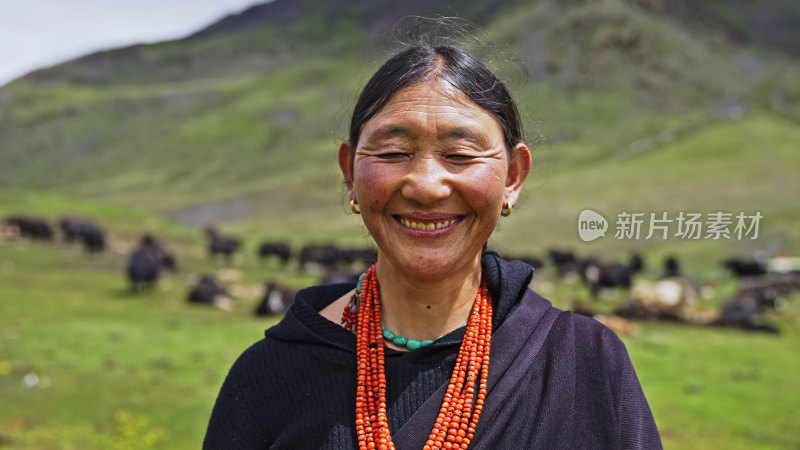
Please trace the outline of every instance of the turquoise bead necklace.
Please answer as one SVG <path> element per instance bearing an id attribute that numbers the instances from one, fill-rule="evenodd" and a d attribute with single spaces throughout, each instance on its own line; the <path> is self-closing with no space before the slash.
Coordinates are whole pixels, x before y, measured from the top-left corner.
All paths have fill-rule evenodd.
<path id="1" fill-rule="evenodd" d="M 419 348 L 427 346 L 434 342 L 434 340 L 424 340 L 410 339 L 404 336 L 395 334 L 395 333 L 385 327 L 385 324 L 381 321 L 382 332 L 385 339 L 400 347 L 404 347 L 410 350 L 415 350 Z M 362 281 L 365 273 L 362 273 L 358 280 L 356 288 L 356 295 L 360 304 Z M 442 337 L 440 335 L 437 340 Z"/>
<path id="2" fill-rule="evenodd" d="M 422 341 L 415 339 L 409 339 L 401 335 L 397 335 L 385 327 L 384 323 L 381 321 L 382 332 L 385 339 L 390 341 L 395 345 L 408 348 L 410 350 L 414 350 L 431 344 L 434 340 L 426 340 Z"/>

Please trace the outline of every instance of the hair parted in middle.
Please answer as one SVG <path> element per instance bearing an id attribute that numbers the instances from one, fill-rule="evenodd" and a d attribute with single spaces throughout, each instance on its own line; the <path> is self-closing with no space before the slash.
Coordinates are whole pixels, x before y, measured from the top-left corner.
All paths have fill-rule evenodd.
<path id="1" fill-rule="evenodd" d="M 477 105 L 492 114 L 497 120 L 501 128 L 506 148 L 510 153 L 517 144 L 524 141 L 518 109 L 503 81 L 474 56 L 459 48 L 448 45 L 435 46 L 423 44 L 406 49 L 387 60 L 373 75 L 361 92 L 351 117 L 348 140 L 354 149 L 358 144 L 361 130 L 364 124 L 381 111 L 396 93 L 403 88 L 427 82 L 439 80 L 446 82 L 464 94 Z"/>

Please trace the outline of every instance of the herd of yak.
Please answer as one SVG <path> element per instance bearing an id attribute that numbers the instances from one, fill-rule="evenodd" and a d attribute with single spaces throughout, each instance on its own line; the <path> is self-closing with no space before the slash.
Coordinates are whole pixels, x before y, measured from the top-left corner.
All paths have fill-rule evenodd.
<path id="1" fill-rule="evenodd" d="M 591 257 L 581 257 L 570 251 L 550 249 L 545 259 L 530 257 L 504 257 L 526 262 L 535 268 L 534 283 L 542 278 L 544 271 L 552 272 L 554 278 L 584 284 L 592 298 L 596 299 L 609 289 L 626 291 L 626 302 L 613 312 L 615 318 L 682 321 L 696 324 L 730 326 L 777 333 L 777 328 L 765 320 L 766 311 L 781 307 L 785 298 L 800 287 L 800 258 L 782 256 L 766 260 L 744 259 L 727 259 L 720 264 L 739 280 L 739 290 L 718 309 L 705 308 L 696 300 L 706 296 L 703 285 L 686 277 L 677 257 L 668 257 L 663 261 L 658 280 L 635 279 L 646 269 L 642 256 L 634 253 L 626 263 L 604 261 Z M 308 245 L 296 250 L 283 242 L 263 242 L 258 246 L 257 255 L 261 261 L 276 259 L 285 267 L 294 259 L 299 269 L 323 274 L 321 283 L 354 281 L 359 273 L 378 258 L 375 249 L 343 248 L 331 245 Z M 134 293 L 150 290 L 165 271 L 178 271 L 177 260 L 154 236 L 144 235 L 128 257 L 125 274 Z M 93 220 L 65 216 L 58 223 L 61 239 L 68 242 L 78 242 L 90 253 L 103 252 L 106 247 L 106 234 Z M 50 241 L 56 240 L 56 229 L 44 219 L 19 215 L 5 218 L 2 223 L 5 234 L 23 239 Z M 202 275 L 192 287 L 187 297 L 189 302 L 213 305 L 221 309 L 231 309 L 234 304 L 226 287 L 209 275 Z M 295 291 L 270 280 L 265 283 L 263 295 L 254 313 L 258 315 L 283 314 L 293 302 Z M 229 265 L 242 246 L 240 240 L 219 234 L 214 228 L 205 228 L 209 258 L 221 258 Z M 598 317 L 593 308 L 584 303 L 573 306 L 574 312 Z"/>

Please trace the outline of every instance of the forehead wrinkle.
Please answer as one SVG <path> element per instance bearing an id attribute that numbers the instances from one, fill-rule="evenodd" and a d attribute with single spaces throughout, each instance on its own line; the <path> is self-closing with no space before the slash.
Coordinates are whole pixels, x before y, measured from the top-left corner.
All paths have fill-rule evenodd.
<path id="1" fill-rule="evenodd" d="M 474 143 L 481 146 L 488 146 L 490 139 L 483 132 L 469 128 L 459 127 L 442 130 L 437 136 L 438 139 L 446 141 L 466 141 Z"/>
<path id="2" fill-rule="evenodd" d="M 412 131 L 408 128 L 404 126 L 397 124 L 393 123 L 389 123 L 379 126 L 375 131 L 371 132 L 369 138 L 386 138 L 398 135 L 406 137 L 413 137 Z"/>
<path id="3" fill-rule="evenodd" d="M 502 136 L 502 130 L 496 117 L 490 112 L 481 107 L 475 103 L 462 91 L 448 80 L 443 78 L 440 78 L 430 83 L 432 89 L 441 95 L 441 97 L 451 100 L 454 104 L 449 105 L 449 109 L 458 110 L 457 112 L 466 117 L 472 122 L 472 126 L 478 126 L 474 114 L 478 112 L 488 114 L 491 118 L 493 122 L 497 124 Z M 444 140 L 456 140 L 463 139 L 481 145 L 489 145 L 491 140 L 489 136 L 480 129 L 474 130 L 469 127 L 456 127 L 449 130 L 445 130 L 437 134 L 437 138 Z M 470 113 L 466 114 L 463 113 L 463 108 L 467 108 Z"/>
<path id="4" fill-rule="evenodd" d="M 369 141 L 397 136 L 416 140 L 421 138 L 421 133 L 426 134 L 430 133 L 441 141 L 465 140 L 480 145 L 489 145 L 492 139 L 482 130 L 481 119 L 475 115 L 487 114 L 498 127 L 498 131 L 502 134 L 496 118 L 489 112 L 477 105 L 464 93 L 445 79 L 436 79 L 406 87 L 397 92 L 385 107 L 372 120 L 378 119 L 372 128 L 364 138 Z M 415 91 L 426 85 L 430 90 L 420 98 Z M 455 123 L 450 119 L 455 116 Z"/>

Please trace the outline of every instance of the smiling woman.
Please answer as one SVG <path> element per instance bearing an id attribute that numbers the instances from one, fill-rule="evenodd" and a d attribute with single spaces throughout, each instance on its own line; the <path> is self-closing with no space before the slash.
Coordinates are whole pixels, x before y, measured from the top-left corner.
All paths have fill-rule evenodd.
<path id="1" fill-rule="evenodd" d="M 512 212 L 531 166 L 530 152 L 523 140 L 517 110 L 503 82 L 473 56 L 455 47 L 422 45 L 408 49 L 389 59 L 371 78 L 359 98 L 352 117 L 349 138 L 339 146 L 338 160 L 347 186 L 353 212 L 359 214 L 378 247 L 378 261 L 361 278 L 357 286 L 346 284 L 313 287 L 302 291 L 283 320 L 241 356 L 231 370 L 217 400 L 205 440 L 205 448 L 587 448 L 661 448 L 658 432 L 623 343 L 609 330 L 594 320 L 558 310 L 528 288 L 533 268 L 520 262 L 508 262 L 483 249 L 501 217 Z"/>
<path id="2" fill-rule="evenodd" d="M 402 89 L 373 117 L 363 125 L 361 137 L 355 147 L 348 140 L 341 145 L 339 159 L 353 202 L 360 204 L 363 221 L 385 258 L 378 270 L 381 279 L 384 272 L 396 274 L 406 279 L 437 281 L 478 272 L 480 250 L 496 226 L 503 206 L 512 204 L 516 201 L 530 167 L 530 153 L 523 143 L 517 143 L 509 152 L 504 144 L 500 126 L 492 114 L 479 107 L 445 81 L 435 80 Z"/>

